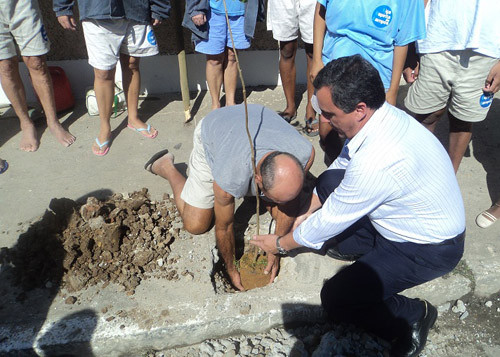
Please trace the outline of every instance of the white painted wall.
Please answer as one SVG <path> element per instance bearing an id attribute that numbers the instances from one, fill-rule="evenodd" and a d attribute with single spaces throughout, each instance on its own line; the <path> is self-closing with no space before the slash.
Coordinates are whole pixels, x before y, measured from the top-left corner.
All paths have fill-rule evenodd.
<path id="1" fill-rule="evenodd" d="M 178 60 L 176 55 L 166 55 L 160 56 L 148 57 L 141 59 L 141 65 L 142 89 L 151 94 L 157 94 L 180 91 Z M 243 51 L 239 53 L 244 78 L 246 86 L 254 86 L 261 85 L 272 86 L 281 85 L 278 68 L 279 50 L 268 51 Z M 86 89 L 93 86 L 93 70 L 86 60 L 68 60 L 64 61 L 49 61 L 49 65 L 63 67 L 70 82 L 74 96 L 78 99 L 84 98 Z M 191 54 L 186 56 L 187 60 L 189 87 L 191 91 L 207 90 L 205 78 L 205 56 L 200 54 Z M 306 59 L 304 50 L 299 50 L 297 57 L 297 83 L 302 84 L 306 83 Z M 28 76 L 28 72 L 24 64 L 20 64 L 20 72 L 26 90 L 28 102 L 36 101 L 34 93 Z M 0 105 L 8 103 L 6 96 L 0 88 Z M 117 80 L 120 80 L 119 70 L 117 68 Z"/>

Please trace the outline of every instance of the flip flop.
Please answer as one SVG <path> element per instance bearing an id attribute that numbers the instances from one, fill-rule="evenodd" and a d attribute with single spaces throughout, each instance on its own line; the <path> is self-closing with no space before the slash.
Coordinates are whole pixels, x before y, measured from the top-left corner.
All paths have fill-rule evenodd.
<path id="1" fill-rule="evenodd" d="M 9 166 L 7 161 L 3 160 L 0 159 L 0 162 L 3 162 L 3 166 L 4 167 L 0 168 L 0 174 L 4 173 L 8 168 Z"/>
<path id="2" fill-rule="evenodd" d="M 158 135 L 158 130 L 155 129 L 155 131 L 152 135 L 150 131 L 151 129 L 151 125 L 149 124 L 147 124 L 147 128 L 136 128 L 129 124 L 127 126 L 128 128 L 137 132 L 141 134 L 142 136 L 153 139 Z"/>
<path id="3" fill-rule="evenodd" d="M 319 121 L 317 117 L 313 118 L 309 118 L 305 120 L 305 126 L 303 130 L 304 133 L 310 137 L 314 137 L 318 135 L 319 133 L 319 127 L 315 129 L 312 126 L 319 123 Z"/>
<path id="4" fill-rule="evenodd" d="M 494 224 L 497 220 L 497 218 L 486 210 L 482 212 L 476 217 L 476 224 L 481 228 L 487 228 Z M 494 205 L 498 207 L 500 207 L 500 205 L 499 205 L 495 203 Z"/>
<path id="5" fill-rule="evenodd" d="M 99 148 L 100 149 L 102 150 L 103 147 L 107 145 L 107 148 L 103 151 L 105 152 L 101 152 L 97 151 L 93 146 L 92 149 L 93 153 L 98 156 L 104 156 L 108 153 L 109 149 L 109 140 L 108 140 L 101 144 L 97 137 L 96 139 L 95 137 L 95 141 Z"/>
<path id="6" fill-rule="evenodd" d="M 276 113 L 283 118 L 283 119 L 289 123 L 296 119 L 297 115 L 297 113 L 296 113 L 293 115 L 291 115 L 282 111 L 280 111 Z"/>
<path id="7" fill-rule="evenodd" d="M 165 150 L 160 151 L 155 154 L 145 163 L 144 168 L 147 171 L 155 175 L 158 175 L 152 171 L 152 165 L 160 158 L 169 152 L 168 149 L 163 149 Z"/>

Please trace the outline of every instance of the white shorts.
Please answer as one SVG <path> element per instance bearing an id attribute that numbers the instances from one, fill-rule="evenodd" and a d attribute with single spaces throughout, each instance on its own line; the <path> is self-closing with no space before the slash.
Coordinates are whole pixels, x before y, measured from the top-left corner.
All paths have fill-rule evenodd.
<path id="1" fill-rule="evenodd" d="M 117 20 L 84 20 L 82 23 L 87 50 L 89 58 L 89 64 L 97 69 L 104 70 L 111 70 L 115 67 L 121 53 L 135 57 L 141 57 L 150 56 L 158 54 L 158 49 L 155 36 L 151 25 L 125 19 L 119 19 Z"/>
<path id="2" fill-rule="evenodd" d="M 17 56 L 16 43 L 22 56 L 40 56 L 45 54 L 50 50 L 50 45 L 45 28 L 41 20 L 40 12 L 37 0 L 18 0 L 3 2 L 0 8 L 0 60 L 11 58 Z"/>
<path id="3" fill-rule="evenodd" d="M 306 43 L 313 44 L 313 30 L 314 14 L 317 0 L 269 0 L 268 4 L 267 19 L 267 30 L 273 32 L 273 38 L 279 41 L 291 41 L 298 38 L 299 30 L 302 40 Z"/>
<path id="4" fill-rule="evenodd" d="M 467 122 L 478 122 L 484 120 L 491 106 L 493 94 L 484 93 L 482 89 L 490 69 L 497 63 L 498 59 L 493 58 L 479 54 L 470 50 L 463 50 L 459 51 L 447 51 L 422 55 L 420 61 L 420 68 L 418 78 L 410 87 L 404 105 L 411 111 L 418 114 L 430 114 L 444 108 L 448 103 L 448 110 L 454 117 Z"/>
<path id="5" fill-rule="evenodd" d="M 193 149 L 190 156 L 189 165 L 189 174 L 181 194 L 181 199 L 191 206 L 204 209 L 209 209 L 214 207 L 214 198 L 213 183 L 214 181 L 211 170 L 205 158 L 205 152 L 201 138 L 201 127 L 202 121 L 200 121 L 194 131 L 193 144 Z"/>

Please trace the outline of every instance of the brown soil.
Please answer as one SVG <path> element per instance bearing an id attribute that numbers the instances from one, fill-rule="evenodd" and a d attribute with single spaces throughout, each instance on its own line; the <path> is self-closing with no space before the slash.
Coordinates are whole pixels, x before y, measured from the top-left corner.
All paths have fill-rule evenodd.
<path id="1" fill-rule="evenodd" d="M 239 268 L 241 280 L 242 284 L 246 290 L 248 290 L 265 286 L 269 283 L 270 278 L 269 274 L 264 274 L 264 270 L 267 265 L 267 257 L 262 254 L 257 255 L 257 260 L 255 260 L 255 253 L 251 250 L 244 254 L 239 261 Z"/>
<path id="2" fill-rule="evenodd" d="M 74 292 L 99 283 L 116 283 L 131 295 L 144 277 L 152 275 L 170 280 L 178 279 L 178 273 L 170 267 L 175 263 L 174 259 L 169 259 L 170 246 L 177 237 L 182 226 L 173 201 L 166 195 L 161 202 L 150 201 L 146 188 L 125 197 L 120 194 L 115 194 L 105 201 L 90 196 L 84 204 L 79 204 L 69 199 L 53 199 L 43 217 L 20 236 L 18 243 L 12 249 L 4 248 L 0 253 L 0 262 L 10 264 L 13 269 L 14 282 L 25 290 L 42 287 L 63 287 L 69 292 Z"/>

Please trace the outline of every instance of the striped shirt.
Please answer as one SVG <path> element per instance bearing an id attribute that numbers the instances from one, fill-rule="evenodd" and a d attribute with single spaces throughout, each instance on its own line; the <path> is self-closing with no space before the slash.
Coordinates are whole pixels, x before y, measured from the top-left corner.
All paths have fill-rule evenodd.
<path id="1" fill-rule="evenodd" d="M 301 245 L 320 250 L 324 242 L 342 232 L 366 214 L 375 228 L 384 238 L 397 242 L 410 242 L 422 244 L 437 243 L 456 236 L 465 230 L 465 215 L 463 201 L 449 156 L 437 138 L 413 118 L 397 108 L 385 103 L 380 109 L 376 110 L 366 124 L 351 140 L 347 141 L 341 154 L 328 169 L 345 169 L 345 176 L 340 184 L 324 203 L 323 207 L 314 213 L 293 232 L 294 240 Z"/>

